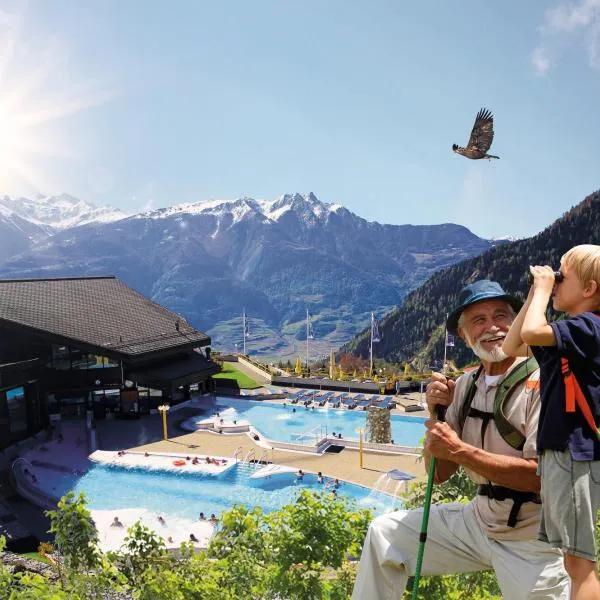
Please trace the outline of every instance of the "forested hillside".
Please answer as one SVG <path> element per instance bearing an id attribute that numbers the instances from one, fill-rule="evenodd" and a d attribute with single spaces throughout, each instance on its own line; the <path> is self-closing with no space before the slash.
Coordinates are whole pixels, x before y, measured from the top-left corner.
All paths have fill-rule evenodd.
<path id="1" fill-rule="evenodd" d="M 596 191 L 536 236 L 492 248 L 476 258 L 469 259 L 437 272 L 421 286 L 407 295 L 401 306 L 384 317 L 380 326 L 382 341 L 374 346 L 374 355 L 398 362 L 413 361 L 420 369 L 443 357 L 443 326 L 446 316 L 456 304 L 458 293 L 465 284 L 481 278 L 496 280 L 508 291 L 524 298 L 528 289 L 528 267 L 532 264 L 548 264 L 558 268 L 561 255 L 574 245 L 586 243 L 600 243 L 600 191 Z M 369 329 L 360 334 L 340 350 L 366 357 L 369 351 Z M 473 360 L 473 355 L 460 341 L 456 347 L 449 349 L 449 357 L 461 365 Z"/>

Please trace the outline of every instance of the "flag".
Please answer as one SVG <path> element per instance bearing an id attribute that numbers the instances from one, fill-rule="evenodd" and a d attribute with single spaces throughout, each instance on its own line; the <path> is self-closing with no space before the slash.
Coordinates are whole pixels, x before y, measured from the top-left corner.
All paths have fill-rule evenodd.
<path id="1" fill-rule="evenodd" d="M 374 313 L 371 313 L 371 338 L 373 343 L 377 343 L 381 341 L 381 338 L 378 327 L 378 324 L 374 316 Z"/>
<path id="2" fill-rule="evenodd" d="M 250 334 L 249 329 L 248 322 L 248 318 L 245 312 L 244 311 L 243 318 L 244 324 L 243 322 L 244 330 L 244 337 L 247 338 L 248 338 Z"/>
<path id="3" fill-rule="evenodd" d="M 310 339 L 314 339 L 314 335 L 313 328 L 312 319 L 310 313 L 307 312 L 307 338 Z"/>
<path id="4" fill-rule="evenodd" d="M 446 347 L 454 347 L 455 345 L 455 339 L 454 335 L 450 334 L 447 331 L 446 333 Z"/>

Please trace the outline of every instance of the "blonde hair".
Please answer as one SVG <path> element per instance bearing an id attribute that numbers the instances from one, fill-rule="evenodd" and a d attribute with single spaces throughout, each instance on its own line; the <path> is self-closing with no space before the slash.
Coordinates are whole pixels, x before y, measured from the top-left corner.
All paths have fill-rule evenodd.
<path id="1" fill-rule="evenodd" d="M 562 256 L 561 263 L 573 270 L 576 274 L 581 283 L 585 285 L 588 281 L 595 281 L 600 291 L 600 245 L 584 244 L 573 247 Z"/>

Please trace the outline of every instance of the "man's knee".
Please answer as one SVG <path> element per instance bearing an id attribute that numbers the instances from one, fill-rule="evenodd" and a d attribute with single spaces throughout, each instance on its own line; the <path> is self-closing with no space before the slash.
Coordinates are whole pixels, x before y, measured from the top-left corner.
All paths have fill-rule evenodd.
<path id="1" fill-rule="evenodd" d="M 409 547 L 414 546 L 415 541 L 413 533 L 411 528 L 407 526 L 406 520 L 409 515 L 409 511 L 399 511 L 380 516 L 376 518 L 370 523 L 365 541 L 365 546 L 369 545 L 371 550 L 375 551 L 381 564 L 390 561 L 394 563 L 402 562 L 405 555 L 405 547 Z"/>

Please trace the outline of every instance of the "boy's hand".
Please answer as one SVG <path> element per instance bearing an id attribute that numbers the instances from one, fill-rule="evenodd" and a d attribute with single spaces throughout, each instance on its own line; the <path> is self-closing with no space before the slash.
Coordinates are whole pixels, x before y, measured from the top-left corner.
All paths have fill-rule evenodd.
<path id="1" fill-rule="evenodd" d="M 553 268 L 549 266 L 541 266 L 537 265 L 535 266 L 530 266 L 530 271 L 533 277 L 532 291 L 535 293 L 537 291 L 542 291 L 551 296 L 555 283 L 555 272 Z"/>
<path id="2" fill-rule="evenodd" d="M 442 373 L 432 373 L 432 380 L 426 389 L 426 401 L 430 415 L 435 415 L 436 413 L 435 406 L 440 405 L 447 407 L 452 403 L 455 386 L 455 382 L 451 379 L 447 379 Z"/>

